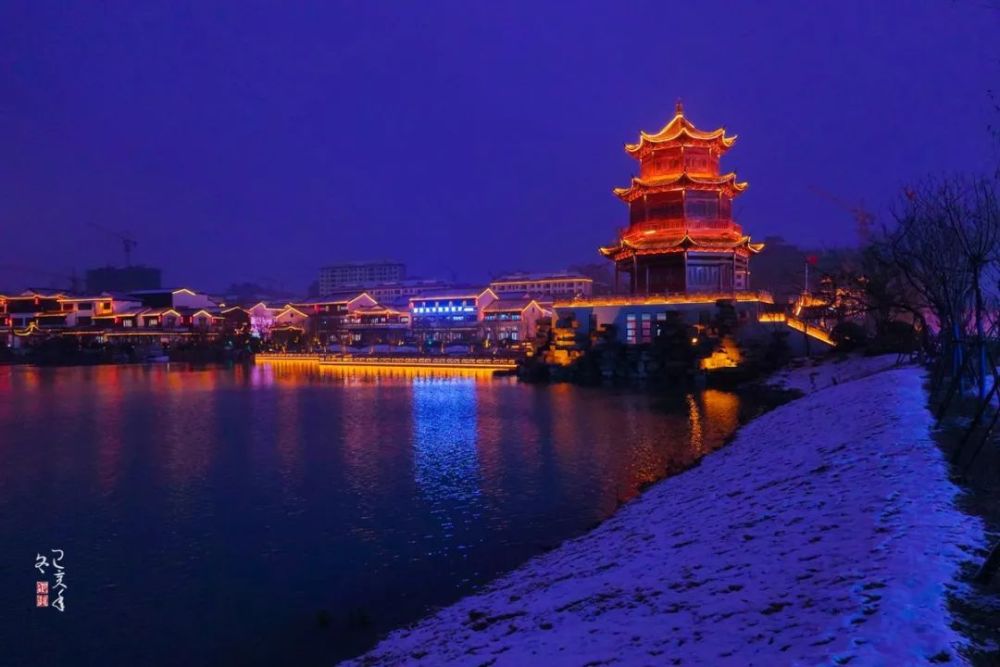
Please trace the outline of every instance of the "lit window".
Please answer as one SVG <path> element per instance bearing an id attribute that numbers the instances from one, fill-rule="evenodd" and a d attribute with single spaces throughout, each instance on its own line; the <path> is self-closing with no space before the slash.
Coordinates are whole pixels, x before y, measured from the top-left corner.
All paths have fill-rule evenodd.
<path id="1" fill-rule="evenodd" d="M 633 313 L 626 316 L 626 342 L 629 344 L 635 344 L 636 340 L 636 317 Z"/>

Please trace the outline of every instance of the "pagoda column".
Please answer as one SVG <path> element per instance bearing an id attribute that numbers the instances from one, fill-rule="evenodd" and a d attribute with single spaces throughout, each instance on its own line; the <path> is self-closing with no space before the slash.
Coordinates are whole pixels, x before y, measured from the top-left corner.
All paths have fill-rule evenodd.
<path id="1" fill-rule="evenodd" d="M 685 251 L 683 254 L 682 252 L 683 262 L 683 290 L 686 294 L 688 290 L 688 255 Z"/>

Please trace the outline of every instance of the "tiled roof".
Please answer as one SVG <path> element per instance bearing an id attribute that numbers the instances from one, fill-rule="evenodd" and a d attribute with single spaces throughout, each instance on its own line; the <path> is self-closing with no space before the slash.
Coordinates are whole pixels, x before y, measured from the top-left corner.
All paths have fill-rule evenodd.
<path id="1" fill-rule="evenodd" d="M 565 272 L 556 272 L 554 273 L 514 273 L 503 275 L 494 279 L 492 283 L 521 282 L 535 281 L 556 280 L 573 280 L 592 281 L 592 279 L 579 273 Z"/>
<path id="2" fill-rule="evenodd" d="M 358 290 L 353 290 L 333 293 L 322 297 L 311 297 L 306 299 L 289 301 L 292 306 L 306 305 L 318 305 L 325 304 L 346 303 L 366 293 L 362 288 Z"/>
<path id="3" fill-rule="evenodd" d="M 476 285 L 475 287 L 454 287 L 450 288 L 429 290 L 422 292 L 418 295 L 410 297 L 411 301 L 415 300 L 434 299 L 460 299 L 477 298 L 490 288 Z"/>

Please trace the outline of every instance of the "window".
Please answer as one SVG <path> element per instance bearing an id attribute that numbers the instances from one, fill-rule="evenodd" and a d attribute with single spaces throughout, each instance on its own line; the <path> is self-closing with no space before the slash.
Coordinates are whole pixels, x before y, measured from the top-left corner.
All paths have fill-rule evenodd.
<path id="1" fill-rule="evenodd" d="M 720 200 L 720 204 L 719 217 L 726 219 L 730 219 L 732 216 L 732 202 L 731 198 L 727 197 L 722 197 Z"/>
<path id="2" fill-rule="evenodd" d="M 641 316 L 641 341 L 645 343 L 651 341 L 652 328 L 651 330 L 652 315 L 649 313 L 643 313 Z"/>
<path id="3" fill-rule="evenodd" d="M 675 219 L 684 217 L 684 207 L 681 193 L 669 193 L 662 199 L 654 203 L 651 207 L 649 214 L 650 220 Z"/>
<path id="4" fill-rule="evenodd" d="M 626 315 L 626 344 L 636 344 L 636 317 L 633 313 Z"/>
<path id="5" fill-rule="evenodd" d="M 690 218 L 713 219 L 718 217 L 718 197 L 713 193 L 688 192 L 685 208 L 686 216 Z"/>
<path id="6" fill-rule="evenodd" d="M 78 310 L 84 310 L 88 311 L 92 310 L 93 306 L 94 305 L 90 302 L 82 302 L 78 304 Z"/>

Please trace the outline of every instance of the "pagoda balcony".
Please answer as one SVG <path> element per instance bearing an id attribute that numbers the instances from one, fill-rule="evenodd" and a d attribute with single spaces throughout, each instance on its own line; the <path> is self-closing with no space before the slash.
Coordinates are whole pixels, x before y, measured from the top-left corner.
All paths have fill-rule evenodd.
<path id="1" fill-rule="evenodd" d="M 712 232 L 729 231 L 742 236 L 742 227 L 730 219 L 702 219 L 678 218 L 674 219 L 639 221 L 628 227 L 618 229 L 619 238 L 641 235 L 650 232 L 674 232 L 678 234 L 707 231 Z"/>

